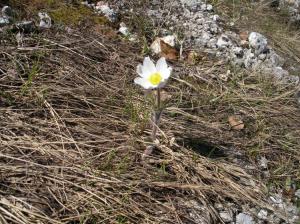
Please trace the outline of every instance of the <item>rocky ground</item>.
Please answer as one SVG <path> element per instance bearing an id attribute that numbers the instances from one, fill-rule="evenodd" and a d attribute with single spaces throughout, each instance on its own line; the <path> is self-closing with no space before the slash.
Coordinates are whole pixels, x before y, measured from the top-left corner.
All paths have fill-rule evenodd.
<path id="1" fill-rule="evenodd" d="M 300 67 L 295 63 L 285 63 L 293 59 L 277 49 L 265 35 L 255 30 L 236 30 L 236 24 L 220 16 L 213 3 L 196 0 L 156 1 L 141 2 L 125 1 L 60 3 L 38 7 L 34 4 L 35 16 L 27 5 L 17 5 L 14 0 L 3 6 L 0 19 L 2 67 L 1 103 L 3 124 L 1 141 L 7 146 L 1 149 L 1 163 L 5 173 L 13 170 L 13 161 L 17 161 L 18 173 L 13 178 L 3 175 L 0 219 L 5 223 L 57 223 L 68 223 L 68 217 L 75 222 L 89 223 L 93 221 L 108 223 L 297 223 L 299 219 L 299 135 L 299 75 Z M 160 150 L 146 165 L 139 159 L 143 148 L 138 145 L 147 142 L 147 125 L 143 124 L 147 115 L 142 113 L 150 102 L 132 96 L 137 91 L 129 92 L 122 89 L 131 89 L 135 67 L 141 57 L 149 54 L 154 57 L 165 56 L 174 67 L 174 82 L 165 94 L 171 99 L 163 122 L 171 124 L 161 136 Z M 27 165 L 34 167 L 36 174 L 45 175 L 50 183 L 53 177 L 48 172 L 60 172 L 55 168 L 72 167 L 72 173 L 64 174 L 66 179 L 56 180 L 48 186 L 51 197 L 40 194 L 35 188 L 34 199 L 42 196 L 52 198 L 45 201 L 43 206 L 37 206 L 32 199 L 26 200 L 30 193 L 17 177 L 27 176 L 21 170 Z M 30 123 L 24 119 L 26 130 L 15 132 L 21 127 L 9 119 L 12 114 L 22 121 L 21 117 L 39 120 L 36 128 L 48 129 L 42 121 L 48 122 L 59 141 L 72 141 L 61 146 L 72 151 L 75 160 L 70 164 L 64 160 L 59 161 L 60 155 L 68 158 L 63 149 L 61 155 L 52 152 L 54 148 L 60 152 L 61 148 L 47 143 L 47 137 L 35 130 L 30 131 Z M 94 159 L 99 158 L 104 163 L 113 162 L 116 154 L 123 156 L 125 144 L 130 153 L 126 157 L 132 167 L 122 171 L 124 164 L 116 166 L 117 172 L 112 165 L 94 170 Z M 267 7 L 283 8 L 287 4 L 292 23 L 299 22 L 299 2 L 280 1 Z M 100 119 L 116 122 L 108 132 L 113 132 L 116 137 L 107 136 L 103 129 L 93 132 L 92 123 Z M 49 89 L 49 98 L 41 85 L 48 85 L 62 93 L 61 98 Z M 88 206 L 77 205 L 75 200 L 67 201 L 75 195 Z M 125 122 L 124 107 L 135 122 Z M 34 112 L 36 98 L 41 102 L 41 112 Z M 156 180 L 156 169 L 168 178 Z M 98 96 L 97 89 L 90 87 L 98 85 L 106 90 Z M 106 107 L 104 115 L 94 115 L 100 107 Z M 64 183 L 73 190 L 63 196 Z M 26 136 L 33 136 L 32 145 L 27 147 Z M 38 159 L 44 154 L 49 155 L 49 163 Z M 69 18 L 61 18 L 67 10 L 72 10 Z M 81 175 L 81 180 L 67 179 L 73 175 Z M 114 84 L 122 79 L 121 91 Z M 89 184 L 81 185 L 87 178 L 94 180 Z M 88 105 L 80 110 L 75 108 L 83 103 Z M 107 113 L 112 107 L 115 111 L 110 117 Z M 126 61 L 126 51 L 133 61 Z M 39 66 L 41 60 L 50 67 Z M 119 104 L 107 99 L 113 96 Z M 178 139 L 173 147 L 170 139 Z M 118 151 L 110 153 L 115 144 Z M 10 147 L 20 153 L 11 153 Z M 116 214 L 108 212 L 110 208 L 115 210 Z M 91 216 L 84 215 L 87 211 L 91 211 Z M 85 193 L 77 192 L 77 188 L 82 189 Z M 60 15 L 60 7 L 66 7 Z M 75 20 L 76 25 L 66 23 Z M 38 177 L 31 176 L 39 184 Z M 95 202 L 89 205 L 89 197 Z M 72 13 L 79 8 L 78 15 Z M 76 95 L 73 100 L 69 92 Z M 121 189 L 122 194 L 113 193 Z M 59 58 L 63 58 L 67 61 L 62 63 Z M 57 68 L 51 74 L 52 66 Z M 128 100 L 133 104 L 129 109 Z M 32 111 L 32 115 L 22 111 Z M 114 186 L 110 190 L 109 181 Z M 104 192 L 99 186 L 103 183 Z M 103 126 L 110 128 L 104 121 Z M 86 24 L 87 30 L 81 30 Z M 84 70 L 92 71 L 89 75 Z M 66 135 L 60 133 L 65 129 Z M 55 183 L 59 185 L 56 192 Z M 41 86 L 33 85 L 34 81 Z M 127 206 L 122 203 L 128 200 Z M 98 21 L 91 25 L 90 21 Z M 86 79 L 79 74 L 85 74 Z M 88 150 L 88 156 L 83 155 Z M 74 167 L 77 161 L 80 165 Z"/>

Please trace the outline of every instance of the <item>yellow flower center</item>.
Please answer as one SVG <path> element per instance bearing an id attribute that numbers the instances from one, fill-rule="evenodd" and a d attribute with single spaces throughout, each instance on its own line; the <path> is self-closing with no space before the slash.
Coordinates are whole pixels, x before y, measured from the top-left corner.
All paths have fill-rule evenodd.
<path id="1" fill-rule="evenodd" d="M 150 83 L 153 85 L 157 85 L 161 82 L 162 78 L 161 74 L 158 72 L 151 74 L 149 78 Z"/>

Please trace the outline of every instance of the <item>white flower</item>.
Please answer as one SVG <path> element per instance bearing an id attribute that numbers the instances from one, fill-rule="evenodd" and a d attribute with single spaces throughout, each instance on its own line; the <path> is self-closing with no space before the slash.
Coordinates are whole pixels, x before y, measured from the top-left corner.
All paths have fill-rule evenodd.
<path id="1" fill-rule="evenodd" d="M 137 72 L 139 76 L 139 77 L 135 78 L 134 81 L 136 84 L 140 85 L 144 88 L 147 89 L 162 88 L 166 83 L 171 74 L 172 68 L 167 66 L 166 60 L 164 57 L 160 58 L 157 62 L 156 67 L 152 60 L 148 57 L 147 56 L 144 60 L 143 65 L 141 64 L 140 63 L 137 67 Z"/>

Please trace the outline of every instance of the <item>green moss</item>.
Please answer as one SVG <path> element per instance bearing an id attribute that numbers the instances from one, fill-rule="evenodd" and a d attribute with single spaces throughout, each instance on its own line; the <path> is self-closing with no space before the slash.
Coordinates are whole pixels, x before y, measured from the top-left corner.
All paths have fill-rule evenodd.
<path id="1" fill-rule="evenodd" d="M 103 24 L 107 23 L 107 19 L 104 17 L 98 16 L 94 14 L 91 10 L 84 6 L 79 6 L 77 7 L 64 5 L 60 7 L 54 10 L 53 10 L 49 13 L 54 22 L 59 23 L 63 23 L 61 24 L 72 26 L 81 24 L 83 22 L 90 22 L 96 24 Z"/>
<path id="2" fill-rule="evenodd" d="M 11 0 L 11 6 L 18 11 L 18 16 L 20 19 L 26 17 L 36 17 L 38 13 L 42 11 L 49 13 L 54 22 L 66 25 L 71 26 L 79 25 L 86 22 L 92 24 L 104 24 L 108 22 L 106 18 L 102 16 L 97 15 L 90 9 L 80 4 L 80 0 L 72 4 L 68 4 L 63 1 L 59 0 L 30 0 L 32 1 L 24 0 Z"/>

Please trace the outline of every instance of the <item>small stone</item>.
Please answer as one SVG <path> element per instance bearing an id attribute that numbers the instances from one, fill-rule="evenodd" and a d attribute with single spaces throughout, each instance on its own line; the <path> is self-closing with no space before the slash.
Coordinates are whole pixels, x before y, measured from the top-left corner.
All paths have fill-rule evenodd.
<path id="1" fill-rule="evenodd" d="M 273 69 L 273 75 L 278 79 L 283 79 L 285 77 L 289 76 L 289 75 L 288 71 L 285 70 L 281 67 L 276 67 L 274 68 Z"/>
<path id="2" fill-rule="evenodd" d="M 255 54 L 258 55 L 264 52 L 267 48 L 267 40 L 262 34 L 255 32 L 251 32 L 248 39 L 249 39 L 249 43 L 250 47 L 251 47 L 255 50 Z"/>
<path id="3" fill-rule="evenodd" d="M 233 47 L 231 50 L 234 55 L 239 58 L 242 58 L 244 54 L 243 48 L 239 47 Z"/>
<path id="4" fill-rule="evenodd" d="M 201 44 L 203 45 L 207 44 L 211 38 L 211 36 L 208 32 L 204 31 L 203 31 L 200 40 L 199 38 L 199 42 L 203 43 Z"/>
<path id="5" fill-rule="evenodd" d="M 30 33 L 34 31 L 35 29 L 35 25 L 33 21 L 25 21 L 17 23 L 16 22 L 15 26 L 18 31 L 19 29 L 19 32 L 26 33 Z"/>
<path id="6" fill-rule="evenodd" d="M 176 49 L 174 48 L 175 44 L 175 40 L 176 36 L 172 35 L 171 35 L 160 38 L 156 38 L 152 44 L 150 46 L 151 51 L 156 54 L 159 54 L 167 59 L 173 60 L 177 59 L 178 53 Z"/>
<path id="7" fill-rule="evenodd" d="M 251 49 L 249 49 L 245 51 L 244 54 L 244 64 L 247 69 L 251 69 L 255 67 L 258 61 L 257 60 L 255 56 L 251 51 Z"/>
<path id="8" fill-rule="evenodd" d="M 1 11 L 2 12 L 2 16 L 5 17 L 9 18 L 12 17 L 13 17 L 13 12 L 11 8 L 12 7 L 6 6 L 4 6 Z"/>
<path id="9" fill-rule="evenodd" d="M 258 54 L 258 59 L 263 61 L 264 60 L 266 59 L 266 54 L 260 54 L 259 56 Z"/>
<path id="10" fill-rule="evenodd" d="M 181 3 L 186 6 L 191 7 L 196 7 L 202 2 L 199 0 L 180 0 Z"/>
<path id="11" fill-rule="evenodd" d="M 285 60 L 273 51 L 271 51 L 269 57 L 270 62 L 275 66 L 283 66 L 285 61 Z"/>
<path id="12" fill-rule="evenodd" d="M 206 9 L 208 11 L 212 11 L 213 10 L 213 6 L 211 4 L 207 4 Z"/>
<path id="13" fill-rule="evenodd" d="M 200 8 L 201 8 L 202 11 L 212 11 L 213 10 L 213 6 L 210 4 L 202 4 Z"/>
<path id="14" fill-rule="evenodd" d="M 52 24 L 52 22 L 51 18 L 47 13 L 43 12 L 39 12 L 38 15 L 40 19 L 39 27 L 42 28 L 48 29 L 51 28 Z"/>
<path id="15" fill-rule="evenodd" d="M 0 27 L 3 27 L 9 25 L 10 23 L 9 19 L 5 17 L 0 17 Z"/>
<path id="16" fill-rule="evenodd" d="M 114 22 L 115 21 L 117 16 L 114 10 L 109 7 L 108 4 L 104 3 L 103 1 L 99 1 L 94 8 L 100 12 L 107 18 L 112 22 Z"/>
<path id="17" fill-rule="evenodd" d="M 162 40 L 166 43 L 173 47 L 175 47 L 176 37 L 175 35 L 168 35 L 166 36 L 161 38 L 161 40 Z"/>
<path id="18" fill-rule="evenodd" d="M 299 189 L 295 192 L 295 196 L 300 199 L 300 189 Z M 298 99 L 300 105 L 300 90 L 298 93 Z"/>
<path id="19" fill-rule="evenodd" d="M 262 156 L 259 161 L 259 166 L 263 169 L 267 169 L 268 167 L 268 161 L 265 156 Z"/>
<path id="20" fill-rule="evenodd" d="M 130 34 L 129 30 L 125 23 L 121 22 L 120 25 L 119 32 L 125 36 L 129 36 Z"/>
<path id="21" fill-rule="evenodd" d="M 225 48 L 231 45 L 231 42 L 227 35 L 222 34 L 218 39 L 217 43 L 217 47 L 223 49 L 221 48 Z"/>
<path id="22" fill-rule="evenodd" d="M 161 39 L 160 38 L 156 38 L 150 46 L 150 48 L 153 53 L 158 54 L 161 52 L 161 48 L 160 43 Z"/>
<path id="23" fill-rule="evenodd" d="M 223 211 L 219 213 L 220 216 L 224 222 L 229 222 L 233 221 L 232 215 L 230 215 L 230 213 L 226 211 Z"/>
<path id="24" fill-rule="evenodd" d="M 267 210 L 261 209 L 258 214 L 258 218 L 260 219 L 267 220 L 268 216 L 268 214 Z"/>
<path id="25" fill-rule="evenodd" d="M 212 19 L 213 17 L 213 21 L 219 21 L 220 19 L 219 15 L 213 15 Z"/>
<path id="26" fill-rule="evenodd" d="M 236 218 L 236 224 L 254 224 L 254 222 L 253 218 L 249 215 L 245 213 L 239 213 Z"/>

